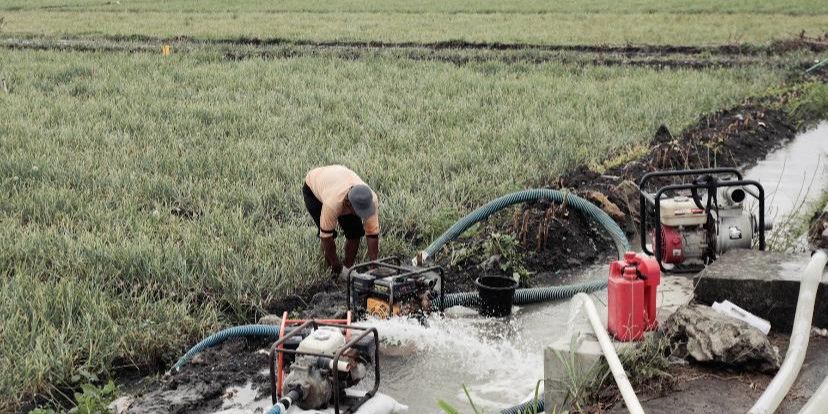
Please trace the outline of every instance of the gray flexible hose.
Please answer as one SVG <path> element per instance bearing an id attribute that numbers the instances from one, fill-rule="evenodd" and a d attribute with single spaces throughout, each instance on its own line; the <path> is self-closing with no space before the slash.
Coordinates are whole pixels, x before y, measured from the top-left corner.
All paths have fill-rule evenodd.
<path id="1" fill-rule="evenodd" d="M 425 249 L 425 257 L 432 257 L 450 241 L 455 239 L 473 225 L 499 211 L 515 204 L 531 201 L 548 200 L 574 208 L 602 226 L 612 239 L 615 245 L 619 259 L 623 258 L 625 252 L 631 249 L 625 233 L 615 221 L 601 209 L 588 201 L 573 194 L 563 191 L 551 189 L 528 189 L 503 196 L 488 203 L 459 220 Z M 606 288 L 608 279 L 603 278 L 597 281 L 569 285 L 516 289 L 514 296 L 514 303 L 519 305 L 544 302 L 569 298 L 580 292 L 588 293 Z M 477 292 L 464 292 L 445 295 L 444 308 L 459 305 L 470 306 L 478 305 L 479 297 Z M 435 302 L 435 308 L 439 308 L 441 303 Z"/>
<path id="2" fill-rule="evenodd" d="M 214 334 L 203 340 L 194 346 L 183 356 L 177 361 L 171 371 L 175 374 L 196 355 L 206 349 L 220 344 L 228 339 L 238 337 L 269 337 L 278 338 L 280 329 L 279 326 L 269 325 L 244 325 L 225 329 Z"/>
<path id="3" fill-rule="evenodd" d="M 545 411 L 544 404 L 544 400 L 533 400 L 512 407 L 501 410 L 499 414 L 528 414 L 541 413 Z"/>

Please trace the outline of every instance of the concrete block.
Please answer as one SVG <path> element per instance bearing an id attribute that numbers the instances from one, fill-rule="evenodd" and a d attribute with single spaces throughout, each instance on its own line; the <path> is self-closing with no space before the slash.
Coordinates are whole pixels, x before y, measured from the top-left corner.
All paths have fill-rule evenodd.
<path id="1" fill-rule="evenodd" d="M 792 327 L 799 293 L 799 279 L 810 258 L 806 255 L 794 255 L 777 252 L 750 250 L 734 250 L 728 252 L 707 267 L 695 277 L 695 295 L 697 301 L 709 305 L 716 301 L 728 300 L 762 318 L 769 320 L 773 331 L 789 333 Z M 828 327 L 828 275 L 824 275 L 818 291 L 815 305 L 813 325 L 819 327 Z"/>
<path id="2" fill-rule="evenodd" d="M 588 378 L 602 358 L 602 352 L 599 343 L 593 334 L 578 333 L 573 336 L 565 336 L 544 349 L 544 401 L 547 412 L 556 412 L 556 409 L 561 409 L 570 391 L 575 384 Z"/>
<path id="3" fill-rule="evenodd" d="M 595 370 L 603 357 L 603 353 L 585 311 L 579 306 L 572 305 L 570 300 L 570 313 L 568 320 L 567 332 L 560 338 L 544 349 L 544 401 L 547 412 L 565 411 L 570 407 L 561 407 L 566 401 L 572 388 L 591 380 L 598 374 Z M 607 307 L 602 301 L 594 301 L 603 327 L 607 327 Z M 638 342 L 622 342 L 614 341 L 614 345 L 617 352 L 622 352 L 626 348 L 635 346 Z M 667 295 L 667 302 L 671 303 L 675 301 L 689 301 L 684 295 Z"/>

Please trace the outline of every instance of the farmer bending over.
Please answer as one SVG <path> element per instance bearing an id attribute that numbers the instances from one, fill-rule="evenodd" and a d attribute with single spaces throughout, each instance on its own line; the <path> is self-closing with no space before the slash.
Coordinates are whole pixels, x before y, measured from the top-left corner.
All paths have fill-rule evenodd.
<path id="1" fill-rule="evenodd" d="M 316 168 L 307 173 L 303 190 L 305 206 L 316 224 L 324 255 L 335 276 L 346 277 L 349 267 L 352 267 L 363 236 L 367 238 L 368 254 L 369 260 L 377 260 L 379 252 L 379 235 L 378 200 L 376 194 L 362 180 L 356 173 L 341 165 L 333 165 Z M 336 251 L 335 241 L 337 221 L 345 234 L 344 261 L 340 261 Z"/>

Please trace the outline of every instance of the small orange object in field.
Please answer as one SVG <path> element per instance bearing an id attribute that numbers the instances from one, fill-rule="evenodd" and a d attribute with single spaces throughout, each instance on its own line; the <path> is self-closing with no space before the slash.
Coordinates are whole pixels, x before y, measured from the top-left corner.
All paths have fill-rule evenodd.
<path id="1" fill-rule="evenodd" d="M 171 46 L 168 44 L 166 44 L 162 46 L 162 56 L 169 56 L 171 53 Z"/>

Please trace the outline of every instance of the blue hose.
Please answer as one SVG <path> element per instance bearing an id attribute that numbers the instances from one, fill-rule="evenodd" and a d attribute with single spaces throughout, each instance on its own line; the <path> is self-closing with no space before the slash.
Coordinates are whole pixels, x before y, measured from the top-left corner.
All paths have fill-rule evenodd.
<path id="1" fill-rule="evenodd" d="M 454 224 L 443 234 L 425 249 L 427 256 L 432 257 L 450 241 L 455 239 L 476 223 L 503 209 L 515 204 L 529 201 L 548 200 L 561 204 L 565 204 L 579 211 L 602 226 L 611 237 L 615 245 L 619 259 L 623 258 L 624 253 L 630 250 L 630 245 L 624 232 L 613 219 L 602 210 L 586 200 L 568 192 L 550 189 L 530 189 L 513 193 L 496 199 L 477 209 Z M 569 285 L 516 289 L 514 296 L 514 303 L 518 305 L 536 303 L 569 298 L 580 292 L 592 292 L 606 288 L 608 279 L 602 279 L 596 281 Z M 465 292 L 445 295 L 444 308 L 459 305 L 470 306 L 478 305 L 479 297 L 476 292 Z M 435 308 L 440 308 L 440 303 L 435 301 Z"/>
<path id="2" fill-rule="evenodd" d="M 246 325 L 229 328 L 218 332 L 208 337 L 197 344 L 176 362 L 172 369 L 173 372 L 177 372 L 193 358 L 194 356 L 208 348 L 215 346 L 231 338 L 238 337 L 278 337 L 280 329 L 278 326 L 270 325 L 261 325 L 255 324 L 253 325 Z"/>
<path id="3" fill-rule="evenodd" d="M 281 408 L 279 405 L 275 405 L 265 414 L 280 414 L 282 413 Z"/>

